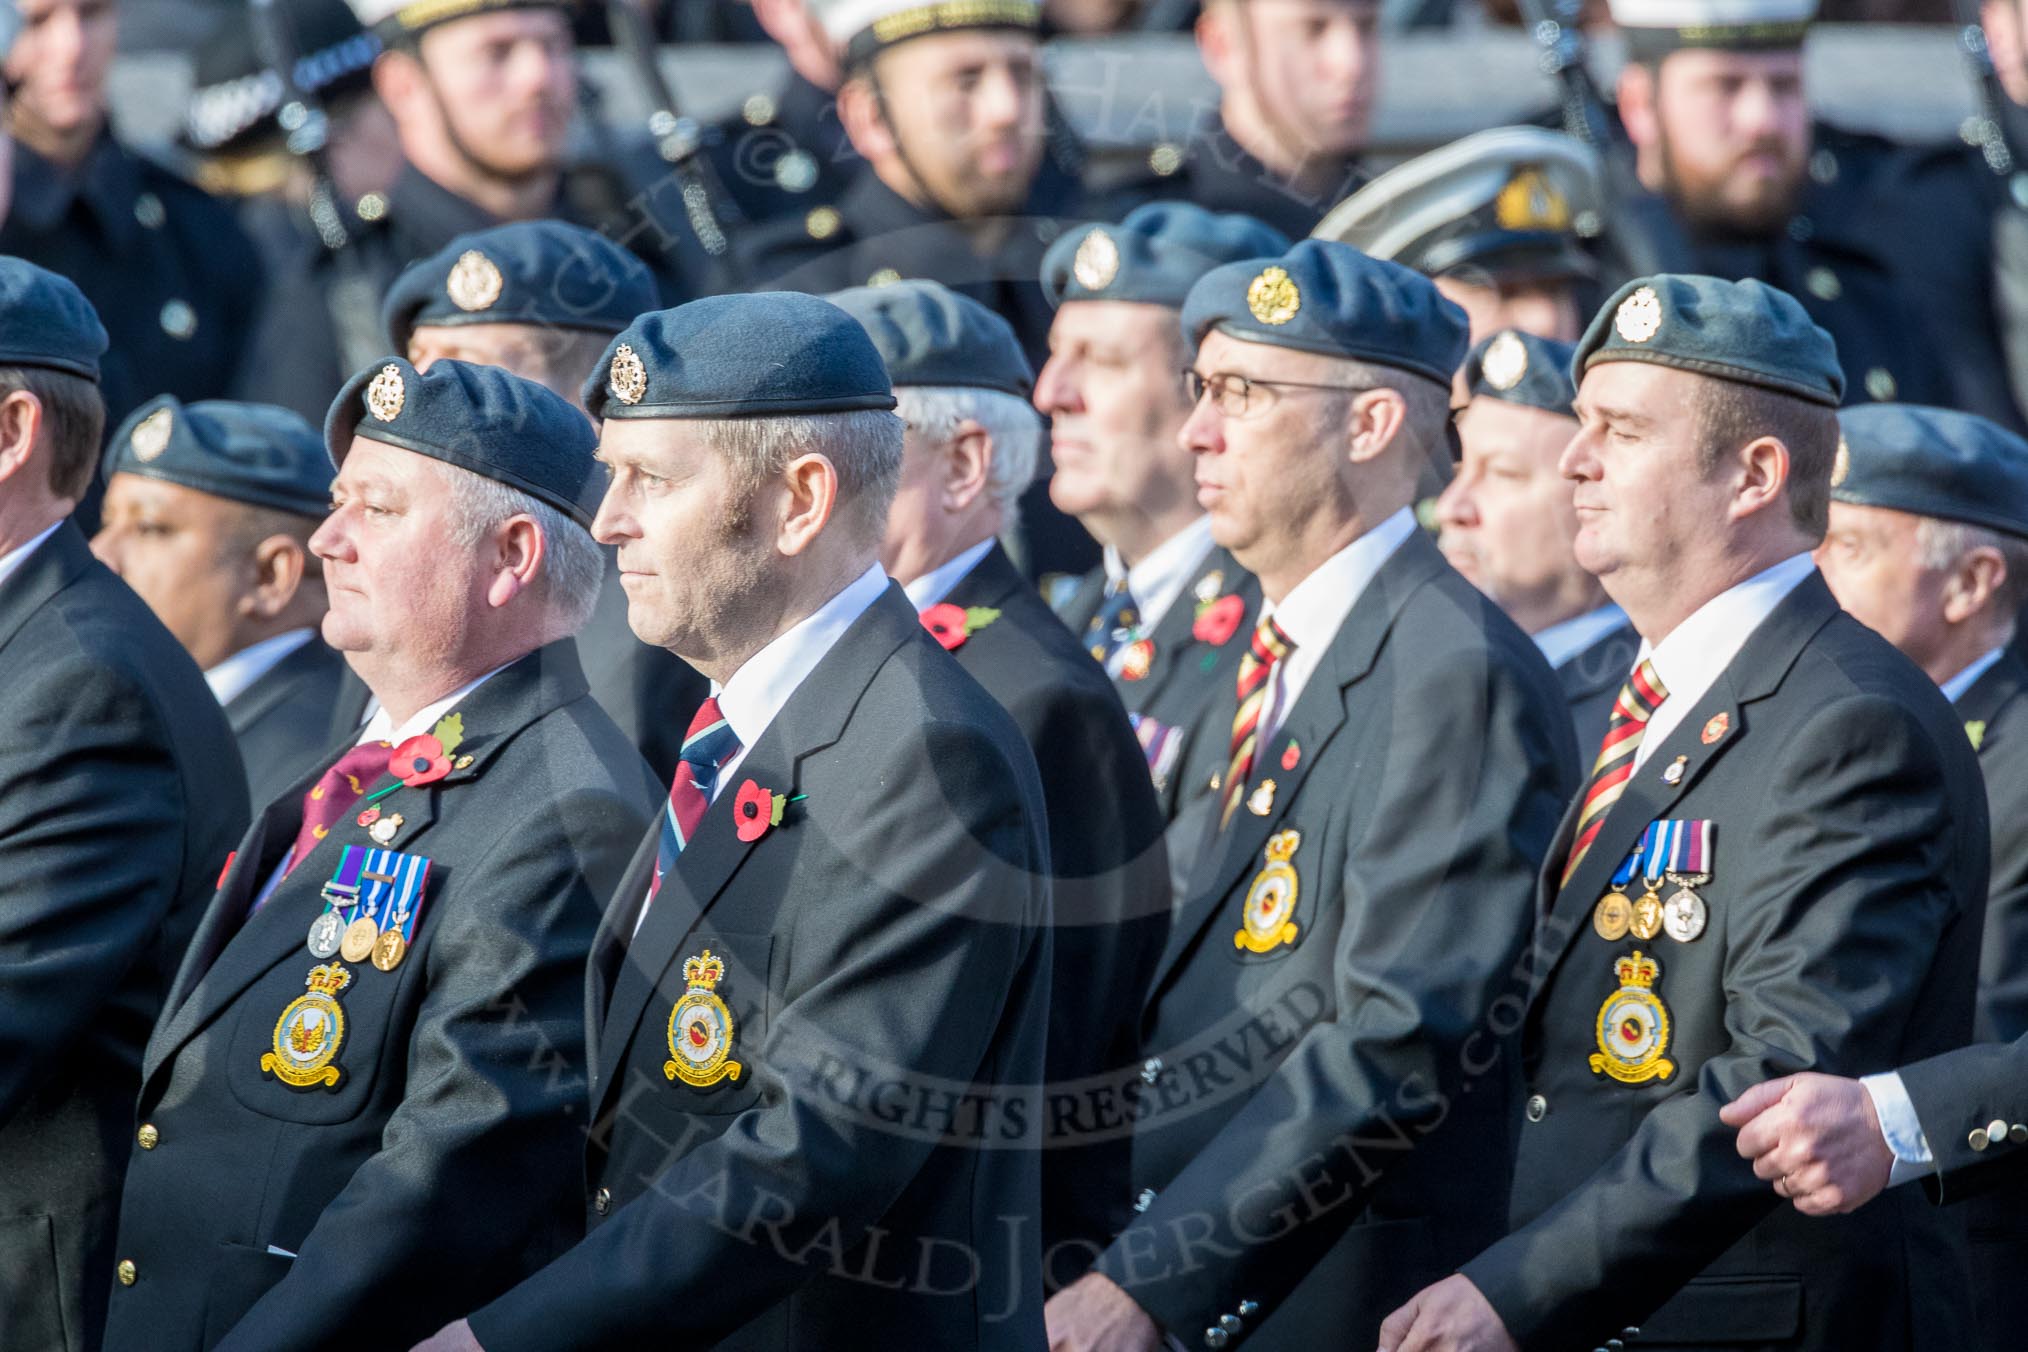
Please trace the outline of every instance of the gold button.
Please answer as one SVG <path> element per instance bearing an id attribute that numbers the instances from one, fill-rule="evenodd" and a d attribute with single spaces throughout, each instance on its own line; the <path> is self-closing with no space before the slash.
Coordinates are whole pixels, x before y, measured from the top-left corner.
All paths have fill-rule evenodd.
<path id="1" fill-rule="evenodd" d="M 152 1124 L 143 1124 L 139 1129 L 137 1135 L 137 1142 L 142 1150 L 153 1150 L 159 1143 L 159 1130 Z"/>
<path id="2" fill-rule="evenodd" d="M 899 271 L 891 267 L 884 267 L 877 270 L 868 277 L 867 286 L 878 287 L 891 285 L 903 280 Z"/>
<path id="3" fill-rule="evenodd" d="M 1968 1136 L 1968 1144 L 1970 1149 L 1975 1152 L 1983 1152 L 1989 1146 L 1989 1135 L 1986 1129 L 1982 1127 L 1972 1129 Z"/>
<path id="4" fill-rule="evenodd" d="M 2011 1126 L 2008 1132 L 2008 1139 L 2010 1143 L 2017 1145 L 2028 1144 L 2028 1124 L 2016 1123 Z"/>
<path id="5" fill-rule="evenodd" d="M 130 1260 L 122 1260 L 117 1264 L 116 1275 L 121 1285 L 131 1287 L 136 1283 L 138 1275 L 136 1265 Z"/>

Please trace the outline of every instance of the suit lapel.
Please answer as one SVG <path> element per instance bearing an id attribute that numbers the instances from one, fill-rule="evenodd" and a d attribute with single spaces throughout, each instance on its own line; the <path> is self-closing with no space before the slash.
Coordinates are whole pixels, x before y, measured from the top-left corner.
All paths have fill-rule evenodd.
<path id="1" fill-rule="evenodd" d="M 1974 744 L 1983 757 L 1991 724 L 1997 722 L 2006 708 L 2028 685 L 2028 666 L 2009 648 L 1973 684 L 1957 702 L 1955 708 L 1970 737 L 1976 728 Z"/>
<path id="2" fill-rule="evenodd" d="M 0 647 L 4 647 L 32 614 L 96 562 L 77 526 L 67 520 L 20 564 L 13 575 L 0 584 Z"/>
<path id="3" fill-rule="evenodd" d="M 322 642 L 314 633 L 308 640 L 286 655 L 224 707 L 228 720 L 235 734 L 243 734 L 264 716 L 284 702 L 299 685 L 315 676 L 323 655 L 318 651 Z"/>
<path id="4" fill-rule="evenodd" d="M 984 607 L 1004 610 L 1011 596 L 1018 590 L 1026 590 L 1028 585 L 996 542 L 973 568 L 953 585 L 944 601 L 962 608 Z"/>
<path id="5" fill-rule="evenodd" d="M 1222 548 L 1214 547 L 1183 592 L 1178 595 L 1150 636 L 1154 648 L 1148 674 L 1137 682 L 1116 681 L 1124 696 L 1130 694 L 1134 707 L 1147 708 L 1182 674 L 1193 670 L 1205 653 L 1217 650 L 1197 640 L 1193 633 L 1202 592 L 1213 598 L 1244 590 L 1240 583 L 1251 578 Z M 1247 606 L 1248 617 L 1258 611 L 1259 600 L 1254 595 Z M 1231 641 L 1244 642 L 1246 627 L 1244 620 Z"/>

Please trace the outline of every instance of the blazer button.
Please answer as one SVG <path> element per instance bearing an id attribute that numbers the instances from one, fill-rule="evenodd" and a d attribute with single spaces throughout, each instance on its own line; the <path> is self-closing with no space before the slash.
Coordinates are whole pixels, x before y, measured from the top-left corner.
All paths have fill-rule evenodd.
<path id="1" fill-rule="evenodd" d="M 1994 1144 L 2004 1144 L 2008 1138 L 2008 1124 L 2003 1120 L 1997 1119 L 1988 1124 L 1986 1129 L 1989 1141 Z"/>
<path id="2" fill-rule="evenodd" d="M 137 1143 L 142 1150 L 153 1150 L 159 1143 L 159 1130 L 152 1124 L 142 1124 L 137 1133 Z"/>
<path id="3" fill-rule="evenodd" d="M 600 1187 L 594 1195 L 593 1204 L 595 1211 L 602 1216 L 607 1215 L 611 1208 L 611 1194 L 608 1187 Z"/>
<path id="4" fill-rule="evenodd" d="M 1229 1314 L 1220 1316 L 1218 1323 L 1218 1327 L 1230 1335 L 1236 1335 L 1243 1331 L 1243 1323 L 1238 1317 Z"/>
<path id="5" fill-rule="evenodd" d="M 2028 1144 L 2028 1124 L 2016 1123 L 2009 1128 L 2008 1139 L 2014 1145 Z"/>
<path id="6" fill-rule="evenodd" d="M 1975 1152 L 1983 1152 L 1989 1146 L 1989 1133 L 1985 1127 L 1976 1127 L 1968 1135 L 1968 1147 Z"/>
<path id="7" fill-rule="evenodd" d="M 1221 1328 L 1214 1327 L 1206 1330 L 1204 1336 L 1204 1344 L 1215 1352 L 1226 1347 L 1230 1336 Z"/>
<path id="8" fill-rule="evenodd" d="M 117 1278 L 121 1285 L 131 1287 L 136 1283 L 138 1275 L 135 1263 L 131 1260 L 122 1259 L 116 1267 Z"/>
<path id="9" fill-rule="evenodd" d="M 1145 1213 L 1157 1197 L 1157 1191 L 1151 1188 L 1144 1188 L 1137 1195 L 1133 1204 L 1133 1210 L 1138 1214 Z"/>
<path id="10" fill-rule="evenodd" d="M 1164 1066 L 1160 1057 L 1150 1057 L 1144 1061 L 1140 1074 L 1143 1082 L 1149 1085 L 1155 1085 Z"/>
<path id="11" fill-rule="evenodd" d="M 1239 1303 L 1237 1310 L 1240 1317 L 1247 1319 L 1255 1317 L 1260 1311 L 1261 1307 L 1257 1301 L 1244 1300 Z"/>
<path id="12" fill-rule="evenodd" d="M 1528 1097 L 1525 1104 L 1525 1114 L 1528 1121 L 1532 1123 L 1538 1123 L 1545 1119 L 1548 1109 L 1548 1105 L 1545 1097 L 1539 1094 L 1533 1094 Z"/>

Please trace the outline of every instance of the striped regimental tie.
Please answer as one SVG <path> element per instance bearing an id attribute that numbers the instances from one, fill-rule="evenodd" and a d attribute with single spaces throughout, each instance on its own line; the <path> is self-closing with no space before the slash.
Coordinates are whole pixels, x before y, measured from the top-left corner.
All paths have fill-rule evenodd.
<path id="1" fill-rule="evenodd" d="M 651 903 L 661 882 L 695 832 L 708 810 L 721 766 L 740 750 L 740 744 L 730 724 L 723 717 L 716 697 L 706 698 L 693 718 L 684 741 L 661 823 L 655 870 L 647 898 Z"/>
<path id="2" fill-rule="evenodd" d="M 1108 580 L 1101 605 L 1086 627 L 1083 640 L 1090 654 L 1102 664 L 1109 662 L 1113 655 L 1133 635 L 1139 619 L 1137 607 L 1125 579 Z"/>
<path id="3" fill-rule="evenodd" d="M 1593 767 L 1583 803 L 1570 856 L 1561 875 L 1559 887 L 1567 885 L 1596 838 L 1611 807 L 1619 799 L 1633 773 L 1636 755 L 1651 717 L 1669 695 L 1651 660 L 1644 659 L 1635 669 L 1615 701 L 1599 753 Z"/>
<path id="4" fill-rule="evenodd" d="M 1244 793 L 1254 762 L 1260 721 L 1275 664 L 1291 655 L 1296 645 L 1268 615 L 1263 615 L 1256 625 L 1248 649 L 1241 659 L 1237 679 L 1238 709 L 1233 725 L 1220 821 L 1221 828 L 1228 821 Z"/>

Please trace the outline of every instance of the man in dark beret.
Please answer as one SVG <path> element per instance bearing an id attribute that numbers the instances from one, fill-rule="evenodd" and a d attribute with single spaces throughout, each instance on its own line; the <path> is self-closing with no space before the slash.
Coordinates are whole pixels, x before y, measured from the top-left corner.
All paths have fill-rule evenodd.
<path id="1" fill-rule="evenodd" d="M 1416 524 L 1412 506 L 1423 469 L 1448 447 L 1450 382 L 1467 349 L 1465 315 L 1419 274 L 1334 242 L 1303 241 L 1279 257 L 1227 263 L 1204 274 L 1182 307 L 1199 401 L 1183 429 L 1216 539 L 1261 580 L 1263 608 L 1222 711 L 1230 736 L 1219 788 L 1171 828 L 1202 833 L 1143 1016 L 1143 1064 L 1122 1088 L 1133 1136 L 1134 1220 L 1047 1312 L 1055 1348 L 1158 1350 L 1165 1335 L 1188 1347 L 1369 1347 L 1390 1307 L 1500 1232 L 1488 1199 L 1506 1188 L 1508 1076 L 1485 1024 L 1532 920 L 1531 886 L 1576 776 L 1567 715 L 1552 673 L 1528 638 L 1449 565 Z"/>
<path id="2" fill-rule="evenodd" d="M 307 545 L 329 506 L 330 463 L 318 432 L 296 415 L 280 408 L 215 401 L 186 406 L 166 394 L 139 408 L 114 434 L 106 464 L 110 475 L 93 552 L 134 588 L 198 663 L 232 726 L 245 767 L 251 803 L 263 806 L 304 771 L 329 740 L 332 712 L 348 669 L 317 632 L 326 607 L 321 565 Z"/>
<path id="3" fill-rule="evenodd" d="M 1562 453 L 1578 431 L 1570 364 L 1573 346 L 1509 329 L 1475 345 L 1462 368 L 1469 399 L 1457 418 L 1461 456 L 1454 476 L 1436 501 L 1440 546 L 1448 559 L 1532 637 L 1556 672 L 1568 700 L 1579 747 L 1589 749 L 1602 737 L 1614 698 L 1634 662 L 1639 641 L 1624 613 L 1574 557 L 1573 541 L 1579 527 L 1570 484 L 1561 471 Z"/>
<path id="4" fill-rule="evenodd" d="M 1051 955 L 1048 825 L 1034 759 L 1013 720 L 947 653 L 876 560 L 902 459 L 903 428 L 879 350 L 853 317 L 814 296 L 775 292 L 713 298 L 643 317 L 617 337 L 585 400 L 602 422 L 599 457 L 611 476 L 596 530 L 618 547 L 635 633 L 682 656 L 712 678 L 714 694 L 693 719 L 663 811 L 610 900 L 584 998 L 593 1077 L 582 1139 L 581 1212 L 591 1232 L 572 1252 L 424 1344 L 432 1352 L 654 1346 L 1031 1349 L 1042 1344 L 1039 1137 Z"/>
<path id="5" fill-rule="evenodd" d="M 590 699 L 570 639 L 594 604 L 603 565 L 589 531 L 599 483 L 593 432 L 581 413 L 539 386 L 491 368 L 441 362 L 425 375 L 392 356 L 349 382 L 327 419 L 324 444 L 337 471 L 330 516 L 311 538 L 331 597 L 322 629 L 379 701 L 374 718 L 265 806 L 226 863 L 142 1062 L 137 1152 L 121 1205 L 106 1349 L 402 1347 L 568 1248 L 583 1228 L 575 1178 L 583 1079 L 582 974 L 601 906 L 652 811 L 656 788 L 632 747 Z"/>
<path id="6" fill-rule="evenodd" d="M 1933 681 L 1840 608 L 1811 557 L 1823 538 L 1836 461 L 1843 378 L 1832 341 L 1793 298 L 1757 282 L 1661 274 L 1628 282 L 1594 318 L 1575 351 L 1580 429 L 1562 464 L 1576 481 L 1577 557 L 1626 611 L 1643 644 L 1539 882 L 1537 935 L 1508 997 L 1525 1081 L 1507 1235 L 1391 1315 L 1379 1341 L 1385 1352 L 1565 1348 L 1602 1343 L 1897 1350 L 1964 1347 L 1971 1338 L 1970 1295 L 1957 1223 L 1906 1194 L 1833 1223 L 1806 1222 L 1779 1204 L 1816 1181 L 1789 1177 L 1772 1193 L 1738 1152 L 1721 1108 L 1752 1084 L 1802 1070 L 1860 1073 L 1956 1046 L 1969 1038 L 1988 853 L 1985 800 L 1970 742 Z"/>
<path id="7" fill-rule="evenodd" d="M 83 1352 L 100 1345 L 121 1172 L 135 1139 L 132 1106 L 143 1045 L 217 873 L 247 820 L 246 788 L 225 717 L 190 658 L 129 588 L 93 559 L 83 534 L 68 519 L 96 469 L 105 415 L 98 381 L 107 333 L 74 284 L 15 258 L 0 261 L 0 622 L 0 868 L 9 882 L 0 917 L 0 1188 L 0 1340 L 13 1347 Z"/>
<path id="8" fill-rule="evenodd" d="M 1833 485 L 1828 534 L 1816 558 L 1839 603 L 1923 668 L 1954 706 L 1978 760 L 1987 791 L 1991 852 L 1974 1028 L 1978 1042 L 2011 1042 L 2028 1033 L 2028 839 L 2019 828 L 2028 811 L 2028 670 L 2011 645 L 2028 582 L 2028 442 L 1976 415 L 1911 406 L 1885 405 L 1851 409 L 1841 415 L 1846 473 Z M 1926 1140 L 1957 1143 L 1971 1127 L 1987 1128 L 1993 1113 L 1909 1099 L 1908 1089 L 1886 1074 L 1858 1083 L 1821 1077 L 1742 1132 L 1742 1149 L 1758 1153 L 1780 1139 L 1784 1151 L 1797 1149 L 1809 1119 L 1796 1117 L 1812 1094 L 1839 1095 L 1849 1106 L 1835 1121 L 1876 1120 L 1870 1151 L 1853 1155 L 1880 1161 L 1876 1183 L 1854 1188 L 1833 1169 L 1820 1202 L 1839 1211 L 1858 1205 L 1886 1182 L 1927 1175 L 1938 1167 Z M 2028 1244 L 2021 1203 L 2028 1193 L 2019 1185 L 1995 1189 L 1966 1208 L 1982 1346 L 1997 1352 L 2015 1344 L 2028 1303 L 2019 1278 Z M 1788 1171 L 1798 1200 L 1814 1191 L 1805 1160 Z M 1987 1146 L 2008 1151 L 2011 1119 Z"/>

